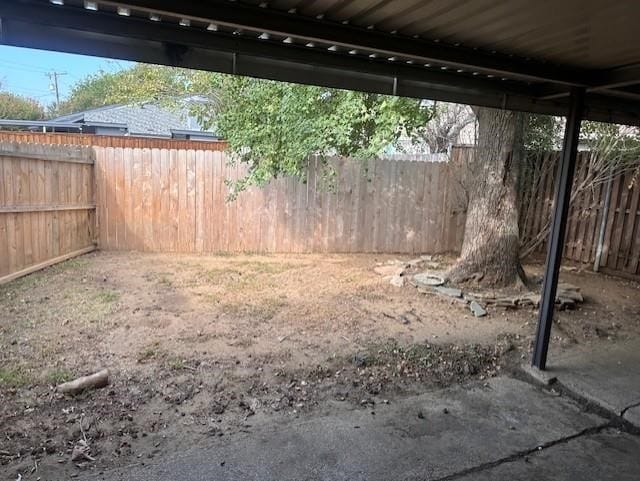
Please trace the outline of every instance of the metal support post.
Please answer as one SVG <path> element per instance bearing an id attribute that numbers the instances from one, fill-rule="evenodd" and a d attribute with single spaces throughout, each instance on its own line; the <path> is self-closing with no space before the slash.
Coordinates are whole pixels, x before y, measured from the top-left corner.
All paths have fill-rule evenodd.
<path id="1" fill-rule="evenodd" d="M 585 90 L 581 88 L 573 88 L 571 95 L 570 108 L 566 123 L 562 154 L 555 189 L 555 198 L 552 225 L 548 241 L 548 247 L 537 330 L 532 365 L 541 370 L 545 370 L 550 337 L 559 272 L 563 251 L 571 191 L 574 175 Z"/>

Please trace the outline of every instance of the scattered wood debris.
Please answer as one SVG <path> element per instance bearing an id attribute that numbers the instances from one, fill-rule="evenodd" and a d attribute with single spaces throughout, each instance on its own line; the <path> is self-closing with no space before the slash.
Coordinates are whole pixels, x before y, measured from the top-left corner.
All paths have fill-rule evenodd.
<path id="1" fill-rule="evenodd" d="M 90 448 L 86 440 L 82 439 L 77 442 L 72 451 L 71 458 L 71 462 L 86 461 L 94 461 L 97 459 L 90 455 Z"/>
<path id="2" fill-rule="evenodd" d="M 57 391 L 64 394 L 75 395 L 87 389 L 95 389 L 104 387 L 109 384 L 109 372 L 106 368 L 100 371 L 91 375 L 78 378 L 72 381 L 63 383 L 57 386 Z"/>

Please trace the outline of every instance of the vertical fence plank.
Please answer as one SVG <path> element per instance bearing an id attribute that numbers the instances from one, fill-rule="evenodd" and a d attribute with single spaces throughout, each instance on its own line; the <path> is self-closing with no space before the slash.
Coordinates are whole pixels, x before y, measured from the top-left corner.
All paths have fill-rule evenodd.
<path id="1" fill-rule="evenodd" d="M 180 196 L 184 195 L 185 189 L 184 183 L 180 182 L 180 173 L 181 169 L 178 158 L 179 151 L 171 150 L 169 152 L 168 190 L 169 192 L 167 225 L 171 225 L 168 234 L 168 238 L 164 239 L 167 244 L 169 252 L 176 252 L 180 251 L 180 208 Z M 182 176 L 183 181 L 186 176 Z"/>
<path id="2" fill-rule="evenodd" d="M 619 269 L 625 271 L 634 273 L 636 269 L 629 269 L 632 262 L 632 252 L 634 240 L 634 233 L 637 233 L 638 215 L 637 217 L 640 195 L 640 189 L 637 184 L 632 182 L 632 175 L 628 175 L 627 186 L 632 186 L 628 196 L 629 200 L 628 206 L 625 210 L 624 218 L 625 222 L 622 228 L 622 240 L 620 248 L 620 258 Z"/>
<path id="3" fill-rule="evenodd" d="M 614 222 L 609 253 L 609 267 L 615 270 L 619 269 L 621 265 L 621 255 L 620 250 L 622 238 L 622 234 L 626 219 L 626 213 L 628 206 L 629 191 L 625 177 L 620 178 L 620 183 L 618 201 L 613 213 L 613 218 Z"/>
<path id="4" fill-rule="evenodd" d="M 11 273 L 10 262 L 9 239 L 8 228 L 7 223 L 9 214 L 0 214 L 0 277 Z M 10 170 L 10 160 L 0 156 L 0 175 L 1 179 L 0 184 L 0 205 L 8 205 L 9 201 L 7 191 L 8 187 L 7 178 L 7 174 Z"/>
<path id="5" fill-rule="evenodd" d="M 220 183 L 222 168 L 222 155 L 216 151 L 212 156 L 212 175 L 211 179 L 212 187 L 212 204 L 211 208 L 212 216 L 211 226 L 212 232 L 212 243 L 211 252 L 220 252 L 222 243 L 223 209 L 224 207 L 220 200 Z"/>
<path id="6" fill-rule="evenodd" d="M 204 251 L 206 216 L 206 212 L 204 200 L 206 195 L 205 187 L 206 177 L 206 169 L 204 161 L 204 156 L 202 151 L 194 151 L 195 159 L 195 245 L 194 250 L 198 253 L 203 253 Z"/>

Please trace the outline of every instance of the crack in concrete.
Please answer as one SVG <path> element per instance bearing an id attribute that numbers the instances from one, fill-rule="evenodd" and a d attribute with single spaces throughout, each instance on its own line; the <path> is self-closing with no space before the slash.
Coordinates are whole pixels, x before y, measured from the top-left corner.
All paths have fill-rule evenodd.
<path id="1" fill-rule="evenodd" d="M 449 481 L 461 478 L 465 476 L 483 471 L 508 463 L 514 462 L 536 454 L 544 450 L 560 444 L 567 443 L 580 437 L 596 434 L 606 429 L 614 427 L 610 421 L 606 423 L 598 426 L 587 428 L 574 434 L 550 441 L 534 448 L 517 452 L 509 456 L 468 468 L 464 470 L 442 477 L 431 480 L 434 481 Z"/>
<path id="2" fill-rule="evenodd" d="M 557 439 L 531 449 L 517 452 L 509 456 L 468 468 L 464 470 L 432 480 L 433 481 L 449 481 L 461 478 L 465 476 L 483 471 L 508 463 L 520 460 L 557 445 L 569 442 L 580 437 L 596 434 L 606 429 L 612 428 L 622 430 L 631 434 L 640 434 L 629 422 L 623 419 L 624 413 L 630 409 L 640 405 L 640 401 L 625 408 L 619 415 L 581 396 L 556 379 L 547 386 L 542 386 L 527 375 L 516 376 L 521 380 L 544 390 L 553 389 L 559 394 L 574 401 L 585 411 L 599 416 L 607 420 L 606 423 L 593 427 L 587 428 L 574 434 Z"/>
<path id="3" fill-rule="evenodd" d="M 628 410 L 636 406 L 640 405 L 640 401 L 627 407 L 618 414 L 617 412 L 607 408 L 592 400 L 588 399 L 574 391 L 559 381 L 556 381 L 553 385 L 556 390 L 562 395 L 567 397 L 578 403 L 586 412 L 590 412 L 608 420 L 611 426 L 628 433 L 636 435 L 640 434 L 640 427 L 636 426 L 623 417 L 624 413 Z"/>
<path id="4" fill-rule="evenodd" d="M 620 416 L 623 417 L 626 412 L 630 409 L 640 406 L 640 401 L 637 402 L 626 407 L 620 412 Z"/>

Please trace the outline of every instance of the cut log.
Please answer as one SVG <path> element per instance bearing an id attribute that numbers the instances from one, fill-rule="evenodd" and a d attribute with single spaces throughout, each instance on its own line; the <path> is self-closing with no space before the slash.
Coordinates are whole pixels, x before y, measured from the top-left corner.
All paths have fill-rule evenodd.
<path id="1" fill-rule="evenodd" d="M 66 394 L 75 395 L 87 389 L 95 389 L 107 386 L 109 383 L 109 371 L 105 369 L 88 376 L 84 376 L 69 382 L 63 383 L 57 386 L 57 391 Z"/>

